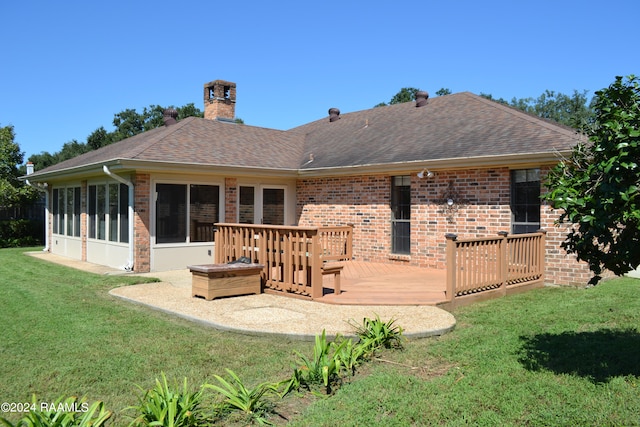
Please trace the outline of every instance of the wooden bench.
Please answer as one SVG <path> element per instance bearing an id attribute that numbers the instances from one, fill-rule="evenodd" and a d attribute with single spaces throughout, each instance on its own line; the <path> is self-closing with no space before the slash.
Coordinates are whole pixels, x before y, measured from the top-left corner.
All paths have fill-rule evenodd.
<path id="1" fill-rule="evenodd" d="M 236 264 L 211 264 L 188 266 L 192 275 L 192 297 L 199 297 L 209 300 L 220 297 L 245 295 L 250 294 L 258 294 L 262 292 L 262 287 L 260 274 L 265 266 L 261 264 L 234 263 Z"/>
<path id="2" fill-rule="evenodd" d="M 340 275 L 343 268 L 343 265 L 335 263 L 325 263 L 322 267 L 322 276 L 329 275 L 334 275 L 334 294 L 338 296 L 341 292 L 340 283 Z"/>

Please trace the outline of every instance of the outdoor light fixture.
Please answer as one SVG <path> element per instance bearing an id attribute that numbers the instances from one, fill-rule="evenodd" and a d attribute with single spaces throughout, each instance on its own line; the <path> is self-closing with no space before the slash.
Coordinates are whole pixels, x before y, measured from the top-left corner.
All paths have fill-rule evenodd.
<path id="1" fill-rule="evenodd" d="M 455 187 L 453 179 L 448 185 L 447 188 L 442 191 L 440 197 L 433 200 L 442 207 L 439 210 L 440 213 L 444 214 L 446 221 L 451 224 L 455 224 L 455 217 L 458 211 L 471 202 L 467 199 Z"/>
<path id="2" fill-rule="evenodd" d="M 427 178 L 432 178 L 434 175 L 435 174 L 427 169 L 424 169 L 416 174 L 419 179 L 423 179 L 426 175 Z"/>

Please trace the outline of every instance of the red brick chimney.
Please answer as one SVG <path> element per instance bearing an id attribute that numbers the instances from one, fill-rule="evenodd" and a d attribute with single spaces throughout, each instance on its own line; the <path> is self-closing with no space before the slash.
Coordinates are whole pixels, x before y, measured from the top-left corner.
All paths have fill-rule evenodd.
<path id="1" fill-rule="evenodd" d="M 214 120 L 233 121 L 235 118 L 236 89 L 236 83 L 220 80 L 215 80 L 204 85 L 204 118 Z"/>

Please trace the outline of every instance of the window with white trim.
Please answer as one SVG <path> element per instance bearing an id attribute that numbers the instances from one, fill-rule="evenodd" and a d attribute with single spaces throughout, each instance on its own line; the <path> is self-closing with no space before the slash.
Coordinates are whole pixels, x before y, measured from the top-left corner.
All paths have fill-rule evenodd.
<path id="1" fill-rule="evenodd" d="M 104 184 L 88 185 L 88 192 L 87 212 L 88 216 L 88 238 L 114 242 L 129 243 L 129 195 L 128 186 L 124 184 L 112 183 Z"/>
<path id="2" fill-rule="evenodd" d="M 52 202 L 53 226 L 51 231 L 55 234 L 64 235 L 72 237 L 80 237 L 81 199 L 81 187 L 62 187 L 53 189 Z"/>
<path id="3" fill-rule="evenodd" d="M 411 238 L 410 240 L 411 230 L 410 224 L 411 204 L 411 199 L 410 176 L 393 176 L 391 183 L 391 210 L 392 214 L 391 225 L 391 232 L 392 244 L 391 252 L 395 254 L 410 254 Z"/>
<path id="4" fill-rule="evenodd" d="M 518 234 L 536 232 L 540 227 L 541 194 L 540 169 L 511 170 L 511 200 L 512 222 L 512 234 Z"/>

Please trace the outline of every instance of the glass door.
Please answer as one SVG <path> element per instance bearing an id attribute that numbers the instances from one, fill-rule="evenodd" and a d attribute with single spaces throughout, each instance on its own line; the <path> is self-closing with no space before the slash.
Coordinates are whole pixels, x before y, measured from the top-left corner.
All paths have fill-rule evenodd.
<path id="1" fill-rule="evenodd" d="M 258 224 L 281 225 L 285 224 L 285 187 L 268 187 L 264 186 L 257 188 L 253 186 L 239 186 L 239 192 L 238 215 L 238 222 L 246 224 Z"/>

